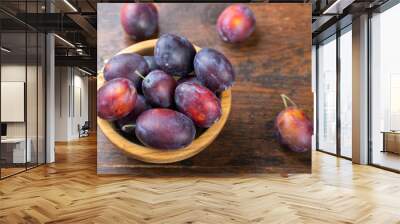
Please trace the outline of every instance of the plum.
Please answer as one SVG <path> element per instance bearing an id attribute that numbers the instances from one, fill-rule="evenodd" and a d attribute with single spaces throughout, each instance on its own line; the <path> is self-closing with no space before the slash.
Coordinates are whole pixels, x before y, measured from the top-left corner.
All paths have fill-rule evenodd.
<path id="1" fill-rule="evenodd" d="M 155 35 L 158 29 L 158 13 L 156 8 L 154 4 L 150 3 L 125 3 L 122 7 L 120 13 L 120 21 L 125 32 L 134 40 L 138 41 L 148 39 Z"/>
<path id="2" fill-rule="evenodd" d="M 235 78 L 235 74 L 232 65 L 228 59 L 221 53 L 213 49 L 208 48 L 204 48 L 196 54 L 194 61 L 194 68 L 198 79 L 208 88 L 212 91 L 216 92 L 220 92 L 232 86 Z"/>
<path id="3" fill-rule="evenodd" d="M 308 117 L 303 110 L 299 109 L 294 102 L 289 99 L 286 95 L 281 95 L 285 105 L 285 109 L 281 111 L 278 115 L 275 120 L 275 127 L 277 131 L 278 140 L 282 146 L 286 147 L 295 152 L 305 152 L 311 149 L 313 130 L 313 126 L 312 122 Z M 292 101 L 293 106 L 287 106 L 286 100 L 288 99 L 291 103 Z"/>
<path id="4" fill-rule="evenodd" d="M 136 136 L 144 145 L 159 149 L 176 149 L 185 147 L 192 142 L 196 134 L 196 130 L 192 120 L 183 114 L 174 110 L 162 108 L 157 108 L 155 109 L 151 109 L 144 112 L 138 117 L 135 130 Z"/>
<path id="5" fill-rule="evenodd" d="M 196 76 L 187 76 L 185 77 L 181 77 L 181 78 L 177 80 L 177 83 L 178 85 L 185 82 L 198 83 L 196 84 L 202 85 L 202 83 L 198 80 Z"/>
<path id="6" fill-rule="evenodd" d="M 158 65 L 156 64 L 154 56 L 144 56 L 145 61 L 146 61 L 149 68 L 149 71 L 151 71 L 159 69 Z"/>
<path id="7" fill-rule="evenodd" d="M 174 78 L 163 71 L 159 70 L 154 70 L 148 74 L 145 78 L 142 83 L 142 91 L 144 95 L 151 105 L 158 107 L 162 107 L 166 108 L 172 106 L 174 102 L 174 92 L 177 85 L 176 81 Z"/>
<path id="8" fill-rule="evenodd" d="M 132 81 L 136 88 L 140 88 L 141 78 L 137 73 L 141 73 L 144 77 L 149 71 L 148 65 L 145 60 L 141 55 L 134 53 L 124 53 L 126 54 L 121 54 L 113 56 L 104 66 L 104 76 L 105 80 L 109 81 L 116 78 L 126 78 Z"/>
<path id="9" fill-rule="evenodd" d="M 137 96 L 136 90 L 133 83 L 129 79 L 121 78 L 117 78 L 107 82 L 97 90 L 97 112 L 99 117 L 106 120 L 110 121 L 114 121 L 118 119 L 122 118 L 126 116 L 134 109 L 136 104 Z"/>
<path id="10" fill-rule="evenodd" d="M 222 112 L 220 101 L 215 94 L 205 87 L 195 83 L 185 82 L 176 86 L 175 95 L 175 102 L 179 111 L 180 111 L 192 119 L 197 126 L 204 128 L 208 128 L 213 124 L 221 118 Z"/>
<path id="11" fill-rule="evenodd" d="M 134 109 L 126 116 L 120 119 L 116 120 L 116 125 L 123 131 L 129 134 L 130 133 L 134 130 L 134 125 L 135 127 L 137 117 L 143 112 L 149 109 L 151 109 L 151 107 L 143 95 L 138 94 L 137 97 L 136 103 Z"/>
<path id="12" fill-rule="evenodd" d="M 193 71 L 193 60 L 196 53 L 195 49 L 191 43 L 185 37 L 179 36 L 172 34 L 164 34 L 157 40 L 156 45 L 154 49 L 154 54 L 155 60 L 158 66 L 164 71 L 171 75 L 184 76 L 188 74 Z"/>
<path id="13" fill-rule="evenodd" d="M 218 18 L 217 23 L 217 31 L 222 40 L 229 43 L 237 43 L 245 41 L 250 35 L 254 32 L 256 23 L 255 16 L 250 8 L 243 4 L 235 4 L 228 7 L 222 12 Z"/>

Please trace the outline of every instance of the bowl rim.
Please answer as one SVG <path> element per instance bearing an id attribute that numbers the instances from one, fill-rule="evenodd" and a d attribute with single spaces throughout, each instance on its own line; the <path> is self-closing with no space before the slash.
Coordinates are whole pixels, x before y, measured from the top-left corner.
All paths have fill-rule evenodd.
<path id="1" fill-rule="evenodd" d="M 137 144 L 129 140 L 124 137 L 114 129 L 114 125 L 112 123 L 97 116 L 97 122 L 105 137 L 116 146 L 116 148 L 133 158 L 141 161 L 160 164 L 176 162 L 189 158 L 199 153 L 212 143 L 222 130 L 229 116 L 231 109 L 231 89 L 229 88 L 221 93 L 220 97 L 222 112 L 221 118 L 199 136 L 193 140 L 191 144 L 183 148 L 175 149 L 157 149 Z M 139 42 L 128 47 L 122 50 L 115 55 L 126 53 L 135 53 L 144 49 L 154 48 L 157 39 L 150 40 Z M 97 90 L 104 84 L 103 67 L 97 76 Z M 195 45 L 194 46 L 197 52 L 202 49 Z"/>

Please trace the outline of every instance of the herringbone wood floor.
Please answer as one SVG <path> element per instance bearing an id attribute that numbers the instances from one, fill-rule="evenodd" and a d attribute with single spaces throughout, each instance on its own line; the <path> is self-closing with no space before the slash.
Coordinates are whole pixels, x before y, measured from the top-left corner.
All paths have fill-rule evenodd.
<path id="1" fill-rule="evenodd" d="M 96 175 L 96 139 L 92 137 L 80 141 L 57 145 L 57 163 L 40 167 L 22 174 L 0 181 L 0 223 L 153 223 L 328 223 L 400 223 L 400 175 L 375 168 L 366 166 L 353 165 L 348 161 L 318 152 L 313 153 L 313 175 L 291 175 L 287 178 L 276 175 L 247 176 L 222 178 L 136 178 L 125 176 L 112 176 L 102 177 Z"/>

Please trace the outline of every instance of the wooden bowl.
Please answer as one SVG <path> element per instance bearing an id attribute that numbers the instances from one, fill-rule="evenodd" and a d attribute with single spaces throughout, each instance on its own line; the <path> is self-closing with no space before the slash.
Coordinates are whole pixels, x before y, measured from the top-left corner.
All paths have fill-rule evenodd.
<path id="1" fill-rule="evenodd" d="M 102 119 L 98 117 L 97 121 L 100 128 L 104 134 L 117 148 L 131 157 L 145 162 L 162 164 L 165 163 L 170 163 L 180 161 L 191 157 L 202 151 L 204 149 L 211 144 L 221 131 L 225 124 L 229 115 L 231 107 L 231 90 L 229 89 L 221 93 L 220 97 L 222 110 L 222 115 L 220 119 L 209 128 L 207 129 L 189 145 L 183 148 L 171 150 L 165 150 L 152 148 L 137 144 L 125 138 L 117 132 L 113 123 Z M 127 53 L 137 53 L 143 56 L 149 55 L 153 55 L 154 47 L 156 43 L 157 39 L 140 42 L 129 47 L 119 52 L 118 54 Z M 97 78 L 97 88 L 100 88 L 105 82 L 102 71 L 100 72 Z M 202 48 L 195 46 L 197 52 Z"/>

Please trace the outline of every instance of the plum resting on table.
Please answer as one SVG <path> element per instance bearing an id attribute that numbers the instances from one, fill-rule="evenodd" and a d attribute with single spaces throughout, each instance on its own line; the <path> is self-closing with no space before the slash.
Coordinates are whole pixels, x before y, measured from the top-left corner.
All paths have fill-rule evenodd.
<path id="1" fill-rule="evenodd" d="M 157 64 L 162 70 L 171 75 L 184 76 L 188 74 L 193 71 L 193 60 L 196 53 L 195 49 L 191 43 L 184 37 L 179 36 L 172 34 L 164 34 L 157 40 L 156 45 L 154 49 L 154 54 L 155 60 Z"/>
<path id="2" fill-rule="evenodd" d="M 213 92 L 212 92 L 205 87 L 196 83 L 184 82 L 176 87 L 175 92 L 175 102 L 179 111 L 180 111 L 192 119 L 197 126 L 205 128 L 209 127 L 220 119 L 222 112 L 220 101 Z"/>
<path id="3" fill-rule="evenodd" d="M 235 43 L 242 42 L 245 40 L 254 32 L 256 23 L 255 17 L 253 13 L 250 8 L 243 4 L 235 4 L 226 8 L 220 15 L 217 21 L 217 31 L 222 40 L 229 43 Z"/>
<path id="4" fill-rule="evenodd" d="M 188 117 L 181 113 L 170 109 L 158 108 L 156 109 L 151 109 L 144 112 L 138 117 L 135 130 L 136 136 L 144 145 L 159 149 L 176 149 L 185 147 L 191 143 L 195 137 L 196 131 L 194 124 Z"/>
<path id="5" fill-rule="evenodd" d="M 278 138 L 279 142 L 284 146 L 295 152 L 303 152 L 307 151 L 311 149 L 313 129 L 313 125 L 311 121 L 303 111 L 295 106 L 296 107 L 288 107 L 281 111 L 276 118 L 275 122 L 275 126 L 277 130 Z"/>
<path id="6" fill-rule="evenodd" d="M 137 89 L 140 87 L 141 79 L 137 73 L 141 73 L 144 77 L 149 71 L 148 65 L 145 60 L 141 55 L 134 53 L 124 53 L 126 54 L 121 54 L 113 56 L 104 66 L 104 76 L 105 80 L 109 81 L 115 78 L 126 78 L 132 81 Z"/>
<path id="7" fill-rule="evenodd" d="M 120 20 L 123 28 L 128 35 L 133 39 L 137 41 L 148 39 L 155 35 L 158 29 L 158 13 L 156 8 L 154 4 L 150 3 L 125 3 L 122 7 L 120 13 Z"/>
<path id="8" fill-rule="evenodd" d="M 175 79 L 171 76 L 164 72 L 160 70 L 154 70 L 148 74 L 142 83 L 142 91 L 144 95 L 151 105 L 158 107 L 162 107 L 166 108 L 172 106 L 174 102 L 174 92 L 177 84 Z"/>
<path id="9" fill-rule="evenodd" d="M 151 107 L 147 101 L 146 100 L 144 96 L 138 94 L 134 109 L 126 116 L 120 119 L 116 120 L 116 125 L 123 131 L 129 133 L 132 131 L 136 122 L 137 117 L 143 112 L 149 109 L 151 109 Z"/>
<path id="10" fill-rule="evenodd" d="M 136 104 L 137 95 L 136 90 L 133 84 L 129 79 L 121 78 L 117 78 L 112 80 L 105 83 L 102 87 L 98 89 L 97 94 L 97 112 L 99 117 L 106 120 L 110 121 L 114 121 L 118 119 L 122 118 L 128 115 L 134 108 Z"/>
<path id="11" fill-rule="evenodd" d="M 235 74 L 232 65 L 228 59 L 221 53 L 213 49 L 208 48 L 204 48 L 196 54 L 194 61 L 194 68 L 198 79 L 208 88 L 212 91 L 216 92 L 220 92 L 232 86 L 235 78 Z"/>

